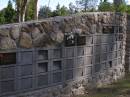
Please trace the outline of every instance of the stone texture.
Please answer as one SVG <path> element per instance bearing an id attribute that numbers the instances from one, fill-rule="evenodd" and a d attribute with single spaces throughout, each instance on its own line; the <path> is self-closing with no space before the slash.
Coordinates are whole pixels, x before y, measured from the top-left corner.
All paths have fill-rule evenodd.
<path id="1" fill-rule="evenodd" d="M 1 38 L 0 41 L 0 49 L 6 49 L 4 50 L 9 49 L 16 49 L 17 46 L 16 45 L 15 41 L 12 39 L 8 37 L 4 37 L 6 38 Z"/>
<path id="2" fill-rule="evenodd" d="M 15 26 L 11 28 L 10 34 L 11 38 L 16 39 L 14 40 L 19 39 L 20 34 L 20 30 L 19 26 Z"/>
<path id="3" fill-rule="evenodd" d="M 20 37 L 20 42 L 19 43 L 20 47 L 25 48 L 32 48 L 33 47 L 32 42 L 31 36 L 25 32 L 22 32 L 22 35 Z"/>
<path id="4" fill-rule="evenodd" d="M 5 28 L 0 28 L 0 37 L 9 37 L 9 34 L 10 30 L 8 28 L 4 27 Z"/>

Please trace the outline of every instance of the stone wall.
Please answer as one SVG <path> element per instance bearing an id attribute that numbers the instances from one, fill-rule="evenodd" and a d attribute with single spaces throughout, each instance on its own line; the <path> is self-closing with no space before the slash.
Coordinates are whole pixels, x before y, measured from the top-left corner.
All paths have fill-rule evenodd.
<path id="1" fill-rule="evenodd" d="M 109 13 L 88 13 L 77 15 L 62 17 L 57 17 L 51 18 L 44 20 L 27 22 L 23 23 L 15 24 L 4 25 L 0 27 L 0 71 L 1 71 L 0 78 L 0 96 L 5 97 L 8 95 L 12 95 L 18 97 L 68 97 L 83 94 L 87 92 L 88 87 L 95 87 L 105 85 L 115 81 L 123 77 L 125 73 L 125 67 L 124 69 L 125 61 L 125 55 L 126 33 L 126 15 L 119 13 Z M 2 61 L 7 59 L 8 53 L 13 53 L 15 58 L 10 60 L 14 60 L 16 57 L 16 62 L 12 61 L 6 62 Z M 1 56 L 6 56 L 6 59 L 2 58 Z M 10 77 L 4 77 L 4 75 L 8 75 Z M 6 63 L 12 62 L 12 65 Z"/>
<path id="2" fill-rule="evenodd" d="M 126 42 L 126 50 L 125 63 L 125 69 L 126 73 L 129 73 L 130 71 L 130 43 L 129 45 L 130 41 L 130 15 L 127 15 L 127 28 L 126 35 L 127 33 Z"/>

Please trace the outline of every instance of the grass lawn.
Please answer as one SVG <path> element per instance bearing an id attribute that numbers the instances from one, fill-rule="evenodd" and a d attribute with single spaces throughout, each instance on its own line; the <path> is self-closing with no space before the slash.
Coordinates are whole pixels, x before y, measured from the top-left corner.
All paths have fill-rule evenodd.
<path id="1" fill-rule="evenodd" d="M 102 87 L 103 88 L 92 89 L 94 90 L 89 90 L 89 94 L 86 96 L 79 96 L 82 97 L 130 97 L 130 74 L 128 75 L 124 78 L 124 79 L 110 85 Z"/>

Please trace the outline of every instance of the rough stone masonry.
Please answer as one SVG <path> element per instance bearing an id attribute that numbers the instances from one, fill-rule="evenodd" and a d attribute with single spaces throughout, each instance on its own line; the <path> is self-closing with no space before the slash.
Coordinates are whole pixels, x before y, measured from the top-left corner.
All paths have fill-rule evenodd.
<path id="1" fill-rule="evenodd" d="M 97 12 L 98 13 L 88 13 L 63 17 L 58 17 L 50 18 L 43 20 L 26 22 L 22 23 L 3 25 L 0 26 L 0 96 L 3 97 L 65 97 L 69 97 L 73 96 L 87 93 L 87 89 L 91 87 L 99 87 L 106 84 L 109 84 L 120 79 L 124 76 L 125 72 L 125 67 L 124 69 L 125 61 L 125 52 L 126 36 L 127 14 L 118 13 L 106 12 L 101 13 Z"/>

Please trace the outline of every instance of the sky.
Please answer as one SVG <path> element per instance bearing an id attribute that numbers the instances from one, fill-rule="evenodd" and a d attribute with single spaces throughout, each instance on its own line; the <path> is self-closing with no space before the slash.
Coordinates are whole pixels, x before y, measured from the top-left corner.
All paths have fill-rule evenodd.
<path id="1" fill-rule="evenodd" d="M 76 0 L 50 0 L 50 2 L 49 7 L 53 10 L 55 10 L 56 5 L 59 3 L 61 6 L 64 5 L 65 5 L 67 8 L 70 2 L 75 3 Z M 44 5 L 48 5 L 49 0 L 38 0 L 38 9 L 42 6 Z M 7 6 L 8 0 L 0 0 L 0 10 Z M 130 5 L 130 0 L 126 0 L 128 5 L 129 3 Z M 107 0 L 111 2 L 114 0 Z"/>

